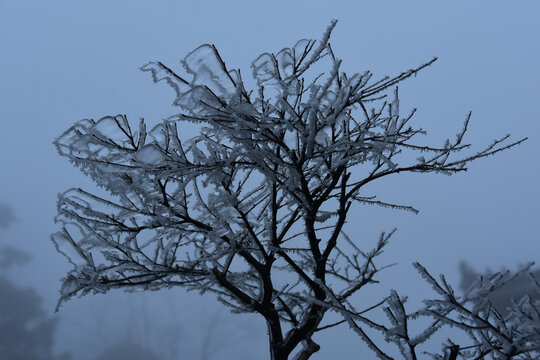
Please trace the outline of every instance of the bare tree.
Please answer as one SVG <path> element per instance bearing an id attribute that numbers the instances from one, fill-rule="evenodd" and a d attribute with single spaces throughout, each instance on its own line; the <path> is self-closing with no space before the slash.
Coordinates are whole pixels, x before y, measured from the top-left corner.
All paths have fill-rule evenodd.
<path id="1" fill-rule="evenodd" d="M 371 282 L 384 266 L 376 266 L 374 260 L 381 253 L 393 232 L 382 234 L 374 249 L 368 250 L 358 240 L 349 238 L 343 230 L 352 204 L 378 205 L 417 213 L 416 208 L 383 201 L 363 193 L 366 185 L 376 180 L 401 173 L 431 173 L 452 174 L 466 170 L 469 162 L 512 148 L 526 139 L 510 142 L 508 134 L 480 150 L 466 154 L 471 145 L 463 143 L 470 115 L 453 141 L 447 139 L 441 146 L 425 145 L 416 139 L 426 131 L 409 125 L 415 111 L 400 116 L 397 84 L 432 64 L 436 59 L 395 76 L 373 81 L 371 72 L 348 75 L 340 70 L 341 62 L 334 54 L 329 42 L 335 20 L 319 41 L 301 39 L 292 47 L 258 56 L 251 65 L 256 88 L 247 90 L 240 70 L 228 68 L 214 45 L 201 45 L 182 60 L 185 77 L 160 62 L 150 62 L 140 69 L 150 72 L 155 82 L 164 81 L 176 91 L 175 105 L 182 110 L 148 131 L 142 118 L 135 129 L 124 115 L 108 116 L 98 120 L 80 120 L 54 141 L 58 151 L 109 193 L 105 198 L 74 187 L 59 196 L 57 221 L 64 227 L 51 237 L 59 250 L 66 255 L 75 267 L 64 279 L 59 304 L 77 294 L 107 291 L 114 288 L 155 290 L 163 287 L 182 286 L 190 290 L 214 293 L 234 311 L 260 314 L 267 322 L 271 360 L 307 359 L 321 348 L 312 338 L 314 333 L 337 324 L 322 324 L 328 310 L 337 311 L 381 358 L 390 358 L 363 329 L 366 323 L 385 333 L 389 342 L 391 330 L 369 321 L 362 315 L 376 305 L 356 310 L 348 300 Z M 199 126 L 200 134 L 187 140 L 181 136 L 181 123 L 192 122 Z M 400 304 L 400 298 L 393 295 L 380 303 Z"/>

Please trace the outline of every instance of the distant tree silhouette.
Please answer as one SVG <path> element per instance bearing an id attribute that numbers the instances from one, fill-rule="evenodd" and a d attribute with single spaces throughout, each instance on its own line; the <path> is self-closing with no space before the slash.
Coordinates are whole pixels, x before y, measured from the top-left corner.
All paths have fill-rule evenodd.
<path id="1" fill-rule="evenodd" d="M 12 223 L 16 221 L 16 216 L 15 218 L 14 212 L 11 206 L 5 203 L 0 203 L 0 229 L 9 227 Z"/>
<path id="2" fill-rule="evenodd" d="M 17 287 L 4 276 L 0 276 L 0 320 L 0 358 L 4 359 L 23 360 L 42 360 L 67 359 L 67 356 L 59 357 L 55 357 L 52 353 L 53 337 L 56 324 L 56 320 L 46 317 L 41 307 L 41 300 L 34 290 L 28 289 L 21 289 Z"/>
<path id="3" fill-rule="evenodd" d="M 25 263 L 30 260 L 31 256 L 26 252 L 20 250 L 10 246 L 2 246 L 0 249 L 0 270 L 5 270 L 15 265 L 21 265 Z M 14 223 L 16 219 L 13 208 L 8 204 L 0 202 L 0 229 L 6 229 Z"/>
<path id="4" fill-rule="evenodd" d="M 27 263 L 31 259 L 31 255 L 26 252 L 10 246 L 5 246 L 0 249 L 0 270 L 6 270 L 10 268 L 15 265 L 21 265 Z"/>
<path id="5" fill-rule="evenodd" d="M 167 315 L 182 320 L 168 324 L 153 317 L 146 317 L 148 310 L 146 301 L 136 302 L 134 297 L 126 296 L 113 301 L 109 298 L 87 307 L 88 313 L 77 313 L 77 317 L 68 319 L 69 327 L 75 330 L 74 334 L 86 349 L 93 348 L 96 355 L 90 360 L 113 359 L 139 359 L 131 354 L 150 354 L 147 359 L 154 359 L 157 355 L 160 360 L 176 360 L 180 359 L 201 360 L 215 360 L 222 359 L 223 350 L 241 344 L 252 344 L 252 338 L 246 338 L 246 334 L 250 333 L 249 327 L 232 325 L 224 317 L 221 309 L 217 309 L 193 316 L 179 318 L 175 311 Z M 167 300 L 178 301 L 173 295 L 169 295 Z M 238 330 L 231 333 L 231 327 Z M 134 350 L 129 347 L 134 344 Z"/>
<path id="6" fill-rule="evenodd" d="M 57 356 L 53 355 L 52 350 L 56 325 L 56 319 L 47 316 L 41 306 L 42 298 L 32 289 L 23 289 L 19 287 L 4 275 L 0 273 L 0 359 L 13 360 L 68 360 L 68 355 Z M 22 265 L 29 261 L 31 257 L 28 253 L 10 246 L 5 246 L 0 249 L 0 270 L 7 270 L 17 265 Z M 12 209 L 9 205 L 0 203 L 0 228 L 8 228 L 16 219 Z"/>
<path id="7" fill-rule="evenodd" d="M 136 342 L 132 341 L 121 341 L 107 347 L 102 353 L 92 360 L 161 360 L 161 358 L 156 355 L 149 350 L 144 347 Z"/>

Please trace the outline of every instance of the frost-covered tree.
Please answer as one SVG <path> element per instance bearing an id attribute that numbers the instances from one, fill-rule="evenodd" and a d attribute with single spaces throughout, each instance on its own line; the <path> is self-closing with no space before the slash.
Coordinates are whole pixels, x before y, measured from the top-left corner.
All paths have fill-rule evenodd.
<path id="1" fill-rule="evenodd" d="M 540 300 L 540 294 L 533 280 L 532 282 L 528 272 L 522 272 L 509 282 L 493 290 L 488 296 L 490 301 L 497 311 L 504 313 L 508 311 L 512 308 L 512 300 L 517 301 L 526 295 L 535 300 Z M 496 274 L 489 269 L 482 274 L 477 273 L 470 265 L 465 262 L 461 262 L 459 268 L 461 275 L 461 280 L 459 287 L 461 291 L 466 292 L 478 281 L 484 281 L 494 276 Z M 533 278 L 540 279 L 540 268 L 532 271 Z M 499 273 L 511 272 L 508 269 L 502 269 Z"/>
<path id="2" fill-rule="evenodd" d="M 404 359 L 411 360 L 418 358 L 418 345 L 422 344 L 441 328 L 454 327 L 464 331 L 470 338 L 470 344 L 456 344 L 450 339 L 443 345 L 445 356 L 428 353 L 435 360 L 456 360 L 460 354 L 463 359 L 522 359 L 532 360 L 540 358 L 540 286 L 530 269 L 534 263 L 529 264 L 516 272 L 506 271 L 498 272 L 488 277 L 479 277 L 465 292 L 464 296 L 459 296 L 448 283 L 442 274 L 438 281 L 419 263 L 413 264 L 419 272 L 441 297 L 437 299 L 424 300 L 425 307 L 415 312 L 407 313 L 405 309 L 406 298 L 401 298 L 394 290 L 386 300 L 385 312 L 391 323 L 391 327 L 376 323 L 365 318 L 358 313 L 341 311 L 354 329 L 359 329 L 358 322 L 368 325 L 384 334 L 386 341 L 397 345 Z M 529 277 L 528 293 L 518 300 L 511 299 L 512 306 L 503 312 L 494 307 L 491 297 L 499 290 L 528 273 Z M 415 335 L 410 334 L 411 322 L 427 317 L 434 321 L 421 332 Z M 373 347 L 380 359 L 394 359 L 374 345 Z M 518 294 L 509 294 L 510 298 Z"/>
<path id="3" fill-rule="evenodd" d="M 470 162 L 510 148 L 524 140 L 510 142 L 506 135 L 481 150 L 469 152 L 469 144 L 462 143 L 471 114 L 456 137 L 438 146 L 422 144 L 418 138 L 426 131 L 410 125 L 414 112 L 400 116 L 397 84 L 432 64 L 436 59 L 395 76 L 374 81 L 370 72 L 347 74 L 340 70 L 341 60 L 335 56 L 328 40 L 336 22 L 332 22 L 320 41 L 302 40 L 276 53 L 263 53 L 251 63 L 255 89 L 249 91 L 240 70 L 228 68 L 214 45 L 201 45 L 182 60 L 184 76 L 160 62 L 151 62 L 140 68 L 150 73 L 155 82 L 164 81 L 176 91 L 174 103 L 180 111 L 148 131 L 143 119 L 135 127 L 123 114 L 78 122 L 54 141 L 58 150 L 109 194 L 96 195 L 79 188 L 70 189 L 59 196 L 57 221 L 64 227 L 51 237 L 60 252 L 66 255 L 74 267 L 63 280 L 59 304 L 73 296 L 119 288 L 153 290 L 177 285 L 203 293 L 212 292 L 234 311 L 261 314 L 267 325 L 272 360 L 307 359 L 321 347 L 313 340 L 314 333 L 334 325 L 322 322 L 329 311 L 337 311 L 380 358 L 391 358 L 364 329 L 367 325 L 383 332 L 387 340 L 399 344 L 405 356 L 415 358 L 415 345 L 440 327 L 455 305 L 448 296 L 449 304 L 429 303 L 423 314 L 439 317 L 421 338 L 409 340 L 402 300 L 394 293 L 378 305 L 387 304 L 389 315 L 402 311 L 390 329 L 364 318 L 373 306 L 353 307 L 350 298 L 375 280 L 382 267 L 374 263 L 393 233 L 383 233 L 373 250 L 345 233 L 346 218 L 353 204 L 378 205 L 417 213 L 415 208 L 383 201 L 365 193 L 365 186 L 378 179 L 402 173 L 432 173 L 451 174 L 464 171 Z M 182 125 L 188 122 L 198 125 L 201 133 L 191 138 L 182 137 Z"/>

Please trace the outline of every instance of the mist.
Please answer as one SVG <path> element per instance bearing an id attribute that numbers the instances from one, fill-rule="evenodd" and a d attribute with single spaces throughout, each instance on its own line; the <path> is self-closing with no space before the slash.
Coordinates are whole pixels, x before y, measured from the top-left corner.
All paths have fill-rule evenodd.
<path id="1" fill-rule="evenodd" d="M 400 85 L 400 105 L 404 114 L 418 107 L 414 122 L 428 132 L 427 142 L 439 144 L 459 131 L 469 110 L 473 113 L 466 141 L 480 148 L 506 133 L 528 140 L 520 146 L 472 164 L 467 172 L 458 175 L 400 176 L 382 181 L 367 189 L 384 200 L 419 208 L 419 215 L 371 206 L 353 207 L 346 229 L 370 249 L 382 231 L 398 229 L 380 260 L 394 265 L 380 274 L 379 283 L 354 301 L 373 304 L 394 289 L 409 296 L 412 307 L 434 294 L 410 265 L 417 260 L 435 274 L 444 273 L 457 288 L 464 275 L 459 266 L 462 261 L 478 274 L 538 260 L 540 231 L 536 225 L 540 212 L 540 161 L 540 124 L 537 105 L 540 92 L 539 2 L 530 0 L 511 3 L 502 1 L 404 2 L 396 0 L 376 2 L 283 1 L 261 2 L 175 1 L 141 2 L 0 1 L 0 108 L 2 171 L 0 178 L 0 283 L 2 294 L 12 294 L 0 310 L 0 315 L 22 326 L 16 339 L 40 349 L 43 359 L 86 360 L 127 359 L 167 360 L 268 359 L 267 329 L 262 317 L 233 314 L 212 295 L 171 289 L 154 292 L 113 292 L 72 299 L 55 312 L 61 280 L 71 266 L 49 239 L 59 226 L 54 223 L 57 194 L 75 186 L 98 192 L 93 182 L 56 153 L 52 141 L 78 120 L 125 113 L 133 121 L 141 117 L 152 125 L 175 113 L 169 87 L 155 83 L 138 68 L 149 61 L 159 61 L 180 69 L 179 59 L 203 43 L 215 44 L 230 68 L 241 68 L 246 79 L 250 73 L 250 62 L 263 52 L 276 52 L 302 38 L 319 39 L 333 17 L 339 20 L 331 44 L 347 72 L 373 71 L 376 78 L 398 74 L 438 56 L 437 63 Z M 322 348 L 312 359 L 327 359 L 339 354 L 341 359 L 356 359 L 371 353 L 346 324 L 316 335 Z M 0 336 L 16 326 L 0 328 Z M 194 134 L 194 128 L 185 128 L 185 135 Z"/>

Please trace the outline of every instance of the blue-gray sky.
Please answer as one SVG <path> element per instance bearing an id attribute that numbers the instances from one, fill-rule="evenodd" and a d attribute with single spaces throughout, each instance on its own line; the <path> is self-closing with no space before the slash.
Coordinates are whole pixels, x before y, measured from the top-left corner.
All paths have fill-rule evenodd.
<path id="1" fill-rule="evenodd" d="M 249 72 L 250 61 L 263 51 L 277 51 L 301 38 L 319 38 L 332 18 L 340 20 L 331 40 L 336 55 L 343 60 L 343 69 L 352 72 L 373 71 L 376 77 L 395 74 L 438 56 L 438 62 L 400 86 L 402 112 L 419 107 L 414 121 L 431 134 L 426 140 L 436 145 L 460 130 L 468 110 L 473 110 L 472 122 L 466 139 L 479 147 L 510 131 L 515 138 L 530 137 L 522 146 L 471 165 L 467 173 L 454 176 L 399 176 L 372 187 L 382 199 L 414 205 L 422 212 L 417 216 L 369 207 L 355 210 L 349 230 L 360 238 L 373 239 L 381 231 L 399 227 L 393 242 L 382 260 L 400 263 L 381 277 L 386 284 L 412 296 L 427 293 L 409 264 L 417 259 L 435 273 L 444 272 L 457 281 L 457 264 L 462 258 L 481 270 L 538 259 L 540 234 L 537 224 L 540 213 L 538 181 L 540 174 L 540 116 L 537 110 L 540 96 L 540 48 L 538 44 L 540 4 L 537 0 L 509 1 L 271 1 L 40 1 L 0 0 L 0 151 L 1 157 L 0 202 L 13 206 L 18 221 L 7 229 L 0 228 L 0 241 L 32 253 L 32 263 L 9 274 L 22 284 L 36 287 L 52 311 L 60 279 L 69 265 L 53 248 L 48 235 L 56 230 L 54 221 L 56 194 L 72 186 L 90 186 L 90 182 L 58 155 L 50 142 L 78 119 L 125 113 L 133 120 L 143 116 L 152 124 L 173 113 L 173 93 L 164 84 L 154 85 L 148 75 L 137 68 L 151 59 L 179 68 L 178 59 L 202 43 L 215 43 L 228 65 Z M 324 359 L 341 347 L 351 357 L 362 345 L 345 327 L 321 338 L 322 350 L 314 359 Z M 65 313 L 83 312 L 85 304 L 100 300 L 74 300 L 64 306 Z M 177 313 L 180 318 L 190 305 L 196 306 L 197 294 L 183 298 Z M 267 350 L 263 332 L 256 343 L 261 351 Z"/>

